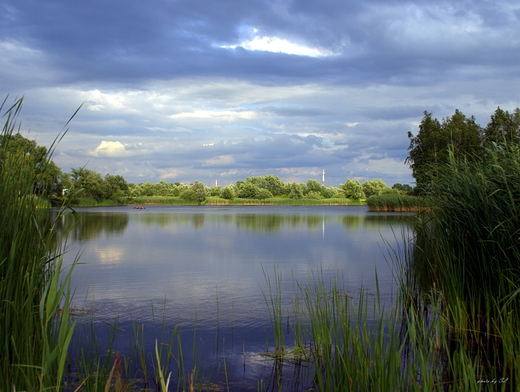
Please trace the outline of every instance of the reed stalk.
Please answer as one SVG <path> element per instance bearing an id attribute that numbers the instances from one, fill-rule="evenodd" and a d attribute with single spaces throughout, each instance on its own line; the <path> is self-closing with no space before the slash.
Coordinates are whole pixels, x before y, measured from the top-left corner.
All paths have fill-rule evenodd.
<path id="1" fill-rule="evenodd" d="M 63 377 L 67 362 L 67 352 L 74 328 L 69 312 L 70 288 L 70 270 L 65 276 L 61 277 L 63 247 L 57 228 L 65 207 L 53 215 L 49 210 L 42 209 L 42 200 L 33 195 L 38 173 L 30 155 L 13 152 L 9 147 L 10 137 L 21 129 L 17 119 L 22 109 L 23 99 L 16 100 L 12 106 L 6 107 L 7 97 L 0 107 L 0 111 L 5 119 L 0 142 L 0 225 L 2 232 L 0 239 L 0 316 L 2 323 L 0 334 L 0 391 L 15 390 L 41 391 L 50 389 L 61 390 L 63 383 Z M 52 146 L 39 170 L 45 170 L 46 162 L 50 161 L 53 150 Z"/>
<path id="2" fill-rule="evenodd" d="M 271 279 L 264 268 L 262 267 L 267 286 L 267 293 L 263 293 L 265 303 L 268 309 L 273 331 L 275 343 L 275 351 L 274 356 L 283 355 L 284 347 L 283 311 L 281 281 L 282 283 L 282 274 L 274 268 L 274 287 L 271 281 Z"/>

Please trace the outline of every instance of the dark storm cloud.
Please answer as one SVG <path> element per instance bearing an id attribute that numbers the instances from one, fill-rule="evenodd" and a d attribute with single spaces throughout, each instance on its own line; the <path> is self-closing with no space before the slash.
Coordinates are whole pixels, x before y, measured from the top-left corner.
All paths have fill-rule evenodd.
<path id="1" fill-rule="evenodd" d="M 365 81 L 427 83 L 467 65 L 486 64 L 498 58 L 505 66 L 518 60 L 518 50 L 514 50 L 518 38 L 513 37 L 511 25 L 517 21 L 517 14 L 476 3 L 439 2 L 422 10 L 420 2 L 344 2 L 330 1 L 304 2 L 226 1 L 222 2 L 192 1 L 155 1 L 150 3 L 137 1 L 88 1 L 82 2 L 22 0 L 3 6 L 2 29 L 3 39 L 17 41 L 42 50 L 54 67 L 68 76 L 62 82 L 85 81 L 102 81 L 121 84 L 138 84 L 145 80 L 209 74 L 218 76 L 260 79 L 273 82 L 320 79 L 352 83 Z M 230 50 L 217 46 L 236 44 L 247 38 L 247 28 L 255 28 L 262 34 L 281 37 L 332 51 L 338 55 L 327 58 L 307 58 L 285 54 L 248 51 L 241 48 Z M 511 35 L 512 40 L 485 46 L 486 52 L 479 50 L 489 39 L 485 29 L 497 29 Z M 462 22 L 460 29 L 455 29 L 439 19 L 445 15 Z M 424 21 L 424 37 L 413 37 L 413 29 Z M 463 24 L 474 19 L 481 31 L 468 31 Z M 449 30 L 438 36 L 438 30 L 444 27 Z"/>

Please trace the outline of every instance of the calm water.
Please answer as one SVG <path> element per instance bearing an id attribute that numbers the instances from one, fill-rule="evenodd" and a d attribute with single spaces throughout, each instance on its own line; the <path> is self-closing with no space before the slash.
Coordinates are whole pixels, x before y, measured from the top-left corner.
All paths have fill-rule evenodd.
<path id="1" fill-rule="evenodd" d="M 225 357 L 232 390 L 257 390 L 257 382 L 263 379 L 267 390 L 273 368 L 260 354 L 274 344 L 264 295 L 267 291 L 266 275 L 273 281 L 276 273 L 281 279 L 284 304 L 289 307 L 295 295 L 295 281 L 306 284 L 318 273 L 329 279 L 336 279 L 345 284 L 351 296 L 355 298 L 362 286 L 369 294 L 375 293 L 376 269 L 382 300 L 390 302 L 395 296 L 396 284 L 389 255 L 389 246 L 396 248 L 402 243 L 402 231 L 410 222 L 408 214 L 367 213 L 366 207 L 248 207 L 199 207 L 157 206 L 139 210 L 128 207 L 77 209 L 77 222 L 69 237 L 69 259 L 81 251 L 81 258 L 73 273 L 74 306 L 84 314 L 78 320 L 95 327 L 98 335 L 107 335 L 99 331 L 117 319 L 122 330 L 117 339 L 117 349 L 123 353 L 127 350 L 136 324 L 145 329 L 145 342 L 151 346 L 162 328 L 179 327 L 189 352 L 185 359 L 190 367 L 192 345 L 196 342 L 198 362 L 204 357 L 204 367 L 210 369 Z M 71 226 L 72 217 L 67 217 L 64 226 Z"/>

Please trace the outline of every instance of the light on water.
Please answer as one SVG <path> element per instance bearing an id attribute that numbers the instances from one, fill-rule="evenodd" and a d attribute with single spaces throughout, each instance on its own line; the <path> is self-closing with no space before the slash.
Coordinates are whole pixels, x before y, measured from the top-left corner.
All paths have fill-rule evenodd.
<path id="1" fill-rule="evenodd" d="M 266 304 L 266 275 L 280 280 L 283 307 L 287 309 L 295 303 L 296 283 L 308 284 L 317 273 L 327 281 L 337 281 L 348 290 L 347 295 L 356 298 L 362 288 L 367 295 L 376 294 L 376 269 L 381 301 L 391 306 L 397 290 L 388 248 L 403 240 L 400 236 L 409 221 L 407 214 L 368 213 L 365 207 L 218 207 L 152 206 L 142 210 L 135 210 L 130 207 L 97 208 L 82 208 L 77 210 L 77 221 L 69 238 L 69 256 L 81 251 L 80 263 L 74 270 L 72 285 L 75 289 L 73 303 L 75 308 L 81 310 L 82 320 L 100 330 L 117 319 L 121 330 L 116 348 L 124 355 L 128 345 L 124 340 L 133 338 L 133 325 L 143 325 L 147 344 L 153 344 L 158 332 L 157 326 L 173 329 L 177 324 L 190 354 L 196 332 L 197 357 L 204 357 L 205 366 L 211 367 L 220 356 L 225 355 L 227 378 L 255 387 L 260 379 L 269 380 L 273 369 L 261 354 L 274 345 L 268 308 Z M 66 227 L 73 224 L 71 215 L 65 222 Z M 290 333 L 291 329 L 287 318 L 286 331 Z"/>

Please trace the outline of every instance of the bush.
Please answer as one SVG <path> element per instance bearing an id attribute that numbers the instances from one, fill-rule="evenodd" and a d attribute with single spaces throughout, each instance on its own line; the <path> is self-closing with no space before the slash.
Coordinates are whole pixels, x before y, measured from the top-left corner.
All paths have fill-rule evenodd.
<path id="1" fill-rule="evenodd" d="M 190 202 L 196 203 L 200 202 L 198 200 L 198 196 L 196 192 L 192 189 L 190 188 L 181 192 L 179 197 L 183 200 Z"/>
<path id="2" fill-rule="evenodd" d="M 314 191 L 311 191 L 304 197 L 308 199 L 318 200 L 322 199 L 322 198 L 321 194 Z"/>
<path id="3" fill-rule="evenodd" d="M 251 182 L 243 182 L 242 184 L 241 182 L 238 192 L 238 196 L 239 198 L 250 199 L 255 199 L 257 198 L 257 194 L 260 192 L 261 188 Z"/>
<path id="4" fill-rule="evenodd" d="M 270 192 L 266 189 L 260 188 L 257 193 L 255 197 L 255 199 L 263 200 L 264 199 L 272 198 L 273 196 L 271 192 Z"/>
<path id="5" fill-rule="evenodd" d="M 369 198 L 370 196 L 377 195 L 381 195 L 387 188 L 386 184 L 380 179 L 376 179 L 378 180 L 368 180 L 363 183 L 362 188 L 366 198 Z"/>
<path id="6" fill-rule="evenodd" d="M 341 186 L 342 191 L 343 190 L 345 197 L 349 199 L 358 200 L 364 197 L 364 194 L 362 186 L 359 181 L 355 180 L 348 179 L 346 183 L 342 185 Z"/>
<path id="7" fill-rule="evenodd" d="M 236 188 L 235 186 L 230 184 L 231 185 L 228 185 L 221 190 L 220 197 L 224 199 L 231 200 L 235 198 L 236 192 Z"/>
<path id="8" fill-rule="evenodd" d="M 204 184 L 198 181 L 195 181 L 193 185 L 192 185 L 190 189 L 194 192 L 196 196 L 196 200 L 199 204 L 203 202 L 206 198 L 206 188 Z"/>

